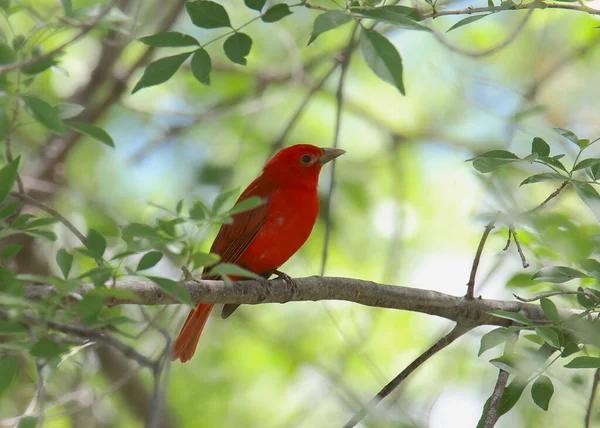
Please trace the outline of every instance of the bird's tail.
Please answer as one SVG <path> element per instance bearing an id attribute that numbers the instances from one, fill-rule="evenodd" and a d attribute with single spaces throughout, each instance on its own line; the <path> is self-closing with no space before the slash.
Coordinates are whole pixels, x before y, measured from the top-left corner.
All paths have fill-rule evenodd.
<path id="1" fill-rule="evenodd" d="M 172 353 L 172 360 L 180 359 L 182 363 L 189 361 L 195 352 L 200 336 L 211 312 L 214 305 L 201 303 L 193 310 L 191 310 L 173 346 Z"/>

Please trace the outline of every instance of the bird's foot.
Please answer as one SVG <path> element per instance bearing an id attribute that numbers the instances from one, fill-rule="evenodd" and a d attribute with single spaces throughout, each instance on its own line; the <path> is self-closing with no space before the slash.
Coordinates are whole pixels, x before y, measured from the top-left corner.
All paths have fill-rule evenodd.
<path id="1" fill-rule="evenodd" d="M 281 271 L 275 269 L 268 272 L 271 274 L 278 276 L 274 279 L 283 279 L 288 286 L 290 287 L 291 293 L 291 298 L 294 299 L 296 298 L 298 292 L 298 288 L 297 284 L 293 278 L 287 274 Z"/>

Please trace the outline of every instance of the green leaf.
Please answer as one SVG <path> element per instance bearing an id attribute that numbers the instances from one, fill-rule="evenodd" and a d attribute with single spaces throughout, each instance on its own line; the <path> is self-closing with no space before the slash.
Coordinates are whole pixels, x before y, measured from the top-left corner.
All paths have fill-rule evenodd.
<path id="1" fill-rule="evenodd" d="M 25 333 L 29 330 L 22 324 L 18 322 L 14 321 L 0 321 L 0 334 L 8 334 Z M 0 378 L 2 377 L 2 371 L 0 367 Z M 1 393 L 2 388 L 0 385 L 0 393 Z M 0 379 L 0 384 L 3 382 Z"/>
<path id="2" fill-rule="evenodd" d="M 257 11 L 260 12 L 264 6 L 266 2 L 266 0 L 244 0 L 245 5 L 249 8 Z"/>
<path id="3" fill-rule="evenodd" d="M 22 70 L 24 74 L 33 75 L 38 74 L 46 70 L 56 64 L 57 64 L 56 60 L 52 56 L 41 59 L 35 59 L 40 55 L 34 55 L 30 58 L 37 60 L 33 63 L 23 67 Z"/>
<path id="4" fill-rule="evenodd" d="M 570 368 L 578 369 L 585 368 L 600 368 L 600 357 L 580 356 L 582 357 L 577 357 L 572 360 L 566 365 L 563 367 Z"/>
<path id="5" fill-rule="evenodd" d="M 13 257 L 22 249 L 23 245 L 19 244 L 6 244 L 0 251 L 0 259 L 9 259 Z"/>
<path id="6" fill-rule="evenodd" d="M 578 170 L 589 167 L 600 165 L 600 158 L 589 158 L 591 159 L 587 159 L 583 160 L 573 167 L 573 171 Z"/>
<path id="7" fill-rule="evenodd" d="M 311 36 L 308 42 L 308 45 L 315 41 L 317 37 L 326 32 L 332 30 L 352 21 L 352 17 L 345 12 L 340 10 L 330 10 L 317 16 L 314 22 Z"/>
<path id="8" fill-rule="evenodd" d="M 550 165 L 565 172 L 567 172 L 567 170 L 563 164 L 558 160 L 564 156 L 565 155 L 558 155 L 553 157 L 543 156 L 539 156 L 539 160 L 548 165 Z"/>
<path id="9" fill-rule="evenodd" d="M 588 183 L 573 180 L 572 184 L 576 192 L 580 198 L 588 207 L 600 222 L 600 196 L 594 187 Z"/>
<path id="10" fill-rule="evenodd" d="M 175 298 L 179 301 L 194 307 L 194 306 L 186 289 L 180 286 L 177 282 L 170 279 L 159 277 L 151 276 L 147 276 L 147 278 L 156 284 L 167 293 Z"/>
<path id="11" fill-rule="evenodd" d="M 90 325 L 96 322 L 104 306 L 105 302 L 105 297 L 92 294 L 86 292 L 83 297 L 76 305 L 77 312 L 81 317 L 84 324 Z"/>
<path id="12" fill-rule="evenodd" d="M 61 354 L 61 350 L 56 343 L 46 338 L 40 338 L 37 342 L 30 347 L 29 351 L 30 355 L 36 358 L 52 358 L 57 356 Z"/>
<path id="13" fill-rule="evenodd" d="M 0 65 L 12 63 L 16 61 L 16 56 L 12 48 L 7 44 L 1 40 L 0 41 Z"/>
<path id="14" fill-rule="evenodd" d="M 38 422 L 38 418 L 34 416 L 24 416 L 20 418 L 18 423 L 17 428 L 36 428 Z"/>
<path id="15" fill-rule="evenodd" d="M 525 360 L 523 356 L 516 354 L 505 354 L 500 357 L 493 359 L 489 361 L 494 366 L 511 374 L 521 374 L 522 372 L 521 366 L 523 365 Z"/>
<path id="16" fill-rule="evenodd" d="M 18 172 L 19 165 L 20 161 L 20 155 L 10 163 L 3 167 L 0 171 L 0 203 L 4 201 L 8 195 L 15 183 Z"/>
<path id="17" fill-rule="evenodd" d="M 545 297 L 540 298 L 540 303 L 543 311 L 547 318 L 555 324 L 560 324 L 560 318 L 558 310 L 556 306 L 553 301 Z"/>
<path id="18" fill-rule="evenodd" d="M 586 308 L 591 308 L 595 306 L 595 303 L 593 299 L 587 297 L 587 296 L 580 294 L 579 293 L 576 297 L 577 300 L 580 305 Z M 577 291 L 583 294 L 584 290 L 582 287 L 578 287 Z"/>
<path id="19" fill-rule="evenodd" d="M 549 156 L 550 152 L 550 146 L 543 139 L 539 137 L 535 137 L 532 142 L 532 146 L 531 153 L 536 153 L 541 156 Z"/>
<path id="20" fill-rule="evenodd" d="M 32 229 L 45 226 L 51 225 L 59 222 L 59 219 L 58 219 L 54 217 L 41 217 L 43 218 L 38 218 L 28 223 L 26 227 L 28 229 Z"/>
<path id="21" fill-rule="evenodd" d="M 88 231 L 86 247 L 98 258 L 102 258 L 103 255 L 106 249 L 106 239 L 96 231 L 93 228 Z"/>
<path id="22" fill-rule="evenodd" d="M 550 326 L 540 326 L 535 328 L 536 333 L 540 337 L 550 346 L 556 349 L 561 349 L 561 338 L 559 334 L 556 329 Z"/>
<path id="23" fill-rule="evenodd" d="M 199 82 L 205 85 L 210 85 L 210 75 L 212 68 L 212 64 L 210 56 L 207 51 L 203 49 L 199 49 L 193 54 L 191 62 L 191 69 L 194 76 Z"/>
<path id="24" fill-rule="evenodd" d="M 17 358 L 9 355 L 10 356 L 4 356 L 0 361 L 0 396 L 11 384 L 17 376 L 19 366 Z"/>
<path id="25" fill-rule="evenodd" d="M 555 131 L 572 142 L 579 146 L 579 138 L 571 131 L 567 129 L 559 128 L 553 128 L 554 130 Z"/>
<path id="26" fill-rule="evenodd" d="M 391 5 L 369 9 L 365 8 L 352 10 L 368 19 L 372 19 L 390 24 L 396 27 L 412 30 L 425 31 L 429 32 L 432 31 L 428 28 L 415 22 L 421 20 L 421 16 L 417 10 L 404 6 Z"/>
<path id="27" fill-rule="evenodd" d="M 85 123 L 73 121 L 64 121 L 65 125 L 74 130 L 87 135 L 94 139 L 114 148 L 115 146 L 114 142 L 111 136 L 103 129 L 93 125 Z"/>
<path id="28" fill-rule="evenodd" d="M 69 119 L 77 116 L 82 113 L 85 108 L 80 104 L 64 102 L 65 103 L 60 103 L 55 106 L 59 112 L 59 116 L 63 119 Z"/>
<path id="29" fill-rule="evenodd" d="M 563 283 L 571 280 L 577 278 L 585 278 L 590 277 L 584 273 L 569 267 L 563 266 L 554 266 L 552 267 L 546 267 L 541 269 L 532 276 L 532 279 L 554 283 Z"/>
<path id="30" fill-rule="evenodd" d="M 184 200 L 182 199 L 180 200 L 179 200 L 175 208 L 175 212 L 179 215 L 181 214 L 183 208 Z"/>
<path id="31" fill-rule="evenodd" d="M 10 127 L 11 127 L 8 115 L 5 107 L 3 106 L 1 107 L 0 108 L 0 140 L 4 140 L 10 131 Z"/>
<path id="32" fill-rule="evenodd" d="M 140 260 L 136 269 L 136 271 L 146 270 L 154 266 L 162 259 L 163 255 L 160 251 L 150 251 L 143 256 Z"/>
<path id="33" fill-rule="evenodd" d="M 212 268 L 208 273 L 207 276 L 212 276 L 231 277 L 236 278 L 240 277 L 257 279 L 261 279 L 261 277 L 255 273 L 230 263 L 220 263 Z"/>
<path id="34" fill-rule="evenodd" d="M 61 2 L 64 12 L 67 17 L 72 17 L 73 15 L 73 13 L 72 0 L 61 0 Z"/>
<path id="35" fill-rule="evenodd" d="M 206 218 L 209 214 L 209 210 L 206 206 L 205 204 L 200 201 L 196 201 L 190 210 L 189 214 L 191 219 L 194 220 L 202 220 Z"/>
<path id="36" fill-rule="evenodd" d="M 30 219 L 35 218 L 35 216 L 31 214 L 27 213 L 18 216 L 13 220 L 12 224 L 13 228 L 20 228 L 24 226 Z M 0 178 L 0 183 L 2 183 L 2 181 Z"/>
<path id="37" fill-rule="evenodd" d="M 230 19 L 225 8 L 221 5 L 215 2 L 203 0 L 204 1 L 195 1 L 186 3 L 186 10 L 192 21 L 195 26 L 208 29 L 224 27 L 231 27 Z"/>
<path id="38" fill-rule="evenodd" d="M 122 233 L 124 238 L 132 237 L 136 237 L 150 239 L 156 239 L 161 237 L 156 230 L 150 226 L 145 224 L 139 223 L 134 223 L 129 224 L 123 228 Z"/>
<path id="39" fill-rule="evenodd" d="M 541 174 L 536 174 L 529 177 L 521 182 L 520 187 L 526 184 L 530 184 L 535 183 L 546 181 L 558 181 L 556 180 L 563 181 L 567 180 L 569 178 L 556 173 L 539 173 Z"/>
<path id="40" fill-rule="evenodd" d="M 132 93 L 133 94 L 144 88 L 158 85 L 167 81 L 171 78 L 183 63 L 191 54 L 191 52 L 189 52 L 163 58 L 153 62 L 147 66 L 142 77 L 133 88 Z M 190 3 L 185 4 L 189 5 Z"/>
<path id="41" fill-rule="evenodd" d="M 478 171 L 482 173 L 488 173 L 505 166 L 520 159 L 513 153 L 502 150 L 493 150 L 466 160 L 467 161 L 473 161 L 473 167 Z"/>
<path id="42" fill-rule="evenodd" d="M 482 336 L 479 350 L 478 355 L 479 356 L 486 351 L 498 345 L 507 341 L 511 337 L 511 333 L 507 328 L 503 327 L 499 327 L 489 332 Z"/>
<path id="43" fill-rule="evenodd" d="M 73 255 L 68 252 L 67 250 L 63 249 L 59 249 L 56 255 L 56 261 L 62 273 L 65 280 L 68 279 L 69 274 L 71 270 L 73 261 Z"/>
<path id="44" fill-rule="evenodd" d="M 57 240 L 57 236 L 54 232 L 45 230 L 25 230 L 24 232 L 25 234 L 36 238 L 40 238 L 48 240 L 53 242 Z"/>
<path id="45" fill-rule="evenodd" d="M 509 412 L 519 400 L 525 388 L 526 384 L 516 378 L 513 382 L 505 388 L 497 413 L 498 418 L 503 415 Z"/>
<path id="46" fill-rule="evenodd" d="M 152 35 L 144 37 L 138 39 L 140 42 L 153 47 L 176 47 L 199 46 L 200 44 L 195 38 L 189 35 L 174 31 L 165 31 L 167 32 L 162 32 Z"/>
<path id="47" fill-rule="evenodd" d="M 260 12 L 264 6 L 266 2 L 266 0 L 244 0 L 245 5 L 249 8 L 257 11 Z"/>
<path id="48" fill-rule="evenodd" d="M 499 310 L 495 310 L 488 313 L 497 317 L 506 319 L 510 320 L 526 325 L 530 325 L 533 323 L 528 318 L 523 315 L 519 313 Z"/>
<path id="49" fill-rule="evenodd" d="M 224 51 L 227 57 L 233 62 L 237 64 L 244 65 L 248 64 L 246 58 L 250 51 L 252 46 L 252 40 L 249 36 L 244 33 L 239 32 L 234 34 L 227 38 L 223 45 Z"/>
<path id="50" fill-rule="evenodd" d="M 66 130 L 57 108 L 36 97 L 23 95 L 21 98 L 24 102 L 30 115 L 36 119 L 39 122 L 48 128 L 60 134 L 64 134 Z"/>
<path id="51" fill-rule="evenodd" d="M 382 35 L 375 31 L 363 28 L 361 32 L 360 44 L 362 53 L 367 63 L 374 73 L 383 80 L 395 86 L 405 96 L 405 90 L 403 82 L 403 67 L 400 55 L 392 43 Z"/>
<path id="52" fill-rule="evenodd" d="M 270 23 L 278 21 L 282 19 L 287 16 L 292 14 L 292 12 L 287 4 L 277 4 L 268 9 L 261 17 L 262 21 L 266 23 Z"/>
<path id="53" fill-rule="evenodd" d="M 229 212 L 230 216 L 236 214 L 246 211 L 251 210 L 265 203 L 265 201 L 261 198 L 256 196 L 252 196 L 237 203 Z"/>
<path id="54" fill-rule="evenodd" d="M 0 218 L 5 218 L 10 216 L 14 214 L 22 207 L 22 203 L 18 202 L 11 202 L 13 203 L 8 203 L 1 208 L 0 209 Z M 2 173 L 0 169 L 0 187 L 2 187 Z"/>
<path id="55" fill-rule="evenodd" d="M 219 262 L 221 257 L 218 254 L 199 252 L 197 252 L 192 255 L 191 260 L 193 264 L 194 269 L 201 267 L 207 266 L 211 266 Z"/>
<path id="56" fill-rule="evenodd" d="M 235 188 L 227 189 L 216 197 L 211 210 L 213 216 L 220 212 L 222 207 L 228 202 L 228 200 L 235 196 L 239 193 L 239 188 L 237 187 Z"/>
<path id="57" fill-rule="evenodd" d="M 491 15 L 491 13 L 487 13 L 489 14 L 477 15 L 469 16 L 463 19 L 462 19 L 456 23 L 446 31 L 446 33 L 475 22 L 487 16 Z"/>
<path id="58" fill-rule="evenodd" d="M 536 405 L 545 411 L 548 411 L 549 404 L 554 392 L 554 387 L 551 379 L 544 375 L 540 375 L 535 381 L 532 386 L 531 391 L 531 395 Z"/>

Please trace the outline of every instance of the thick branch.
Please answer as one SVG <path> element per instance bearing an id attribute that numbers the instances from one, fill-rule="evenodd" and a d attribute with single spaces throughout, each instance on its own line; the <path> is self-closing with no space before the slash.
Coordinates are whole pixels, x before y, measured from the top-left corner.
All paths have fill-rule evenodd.
<path id="1" fill-rule="evenodd" d="M 508 325 L 510 321 L 488 314 L 493 310 L 501 310 L 521 313 L 537 324 L 549 323 L 540 306 L 521 302 L 475 299 L 453 296 L 435 291 L 376 283 L 357 279 L 334 277 L 311 277 L 294 279 L 297 286 L 297 293 L 293 297 L 289 286 L 282 280 L 272 280 L 267 294 L 263 283 L 251 280 L 235 282 L 231 287 L 224 286 L 222 281 L 194 280 L 185 283 L 193 303 L 261 304 L 266 303 L 285 303 L 291 301 L 341 300 L 353 302 L 369 306 L 418 312 L 438 316 L 452 320 L 465 327 L 472 327 L 482 325 Z M 166 305 L 179 303 L 151 281 L 130 281 L 117 281 L 116 288 L 132 292 L 136 297 L 131 299 L 112 297 L 107 299 L 107 305 L 133 304 L 148 305 Z M 54 291 L 53 286 L 27 286 L 26 293 L 28 299 L 39 300 L 44 298 Z M 561 316 L 566 317 L 580 312 L 572 309 L 561 309 Z M 93 285 L 85 285 L 81 292 L 91 289 Z"/>

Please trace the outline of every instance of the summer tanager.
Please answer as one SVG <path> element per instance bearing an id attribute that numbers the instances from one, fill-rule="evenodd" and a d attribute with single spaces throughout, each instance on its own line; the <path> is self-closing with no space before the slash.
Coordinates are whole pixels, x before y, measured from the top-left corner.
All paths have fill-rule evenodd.
<path id="1" fill-rule="evenodd" d="M 239 198 L 237 203 L 252 196 L 259 196 L 264 202 L 254 209 L 233 215 L 233 223 L 223 225 L 220 229 L 210 251 L 221 256 L 221 262 L 232 263 L 267 278 L 291 257 L 304 243 L 309 237 L 318 216 L 319 204 L 317 189 L 319 173 L 324 164 L 345 153 L 344 149 L 322 148 L 310 145 L 301 144 L 282 149 L 267 162 L 260 176 L 249 185 Z M 173 346 L 173 359 L 179 359 L 183 362 L 189 361 L 195 352 L 199 338 L 214 305 L 201 303 L 190 312 L 182 329 Z M 231 314 L 238 305 L 225 305 L 222 315 L 224 319 Z M 208 268 L 202 273 L 205 279 Z"/>

